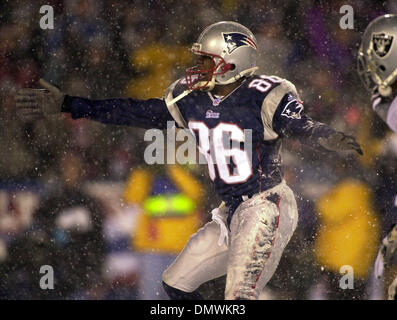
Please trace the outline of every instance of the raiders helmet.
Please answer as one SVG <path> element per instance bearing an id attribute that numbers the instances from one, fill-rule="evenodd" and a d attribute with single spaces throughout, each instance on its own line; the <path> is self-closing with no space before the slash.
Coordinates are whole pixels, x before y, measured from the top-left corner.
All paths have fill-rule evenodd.
<path id="1" fill-rule="evenodd" d="M 358 73 L 364 84 L 368 90 L 373 91 L 376 87 L 382 96 L 390 96 L 392 92 L 391 86 L 397 78 L 397 15 L 393 14 L 388 14 L 379 17 L 372 21 L 368 26 L 365 31 L 359 51 L 358 56 Z"/>
<path id="2" fill-rule="evenodd" d="M 238 23 L 230 21 L 223 21 L 208 26 L 199 36 L 197 42 L 193 44 L 191 50 L 194 54 L 207 56 L 213 58 L 213 67 L 208 70 L 202 70 L 198 67 L 193 67 L 186 70 L 186 81 L 189 89 L 194 90 L 200 89 L 206 91 L 210 90 L 216 85 L 224 85 L 232 83 L 244 76 L 248 76 L 253 74 L 257 68 L 256 63 L 258 53 L 257 42 L 255 37 L 249 29 Z M 198 75 L 208 74 L 207 81 L 198 81 Z"/>

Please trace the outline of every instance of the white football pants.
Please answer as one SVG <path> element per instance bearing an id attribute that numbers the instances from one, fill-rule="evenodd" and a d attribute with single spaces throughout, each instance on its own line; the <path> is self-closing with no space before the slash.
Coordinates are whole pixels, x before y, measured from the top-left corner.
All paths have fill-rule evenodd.
<path id="1" fill-rule="evenodd" d="M 221 233 L 219 224 L 214 221 L 209 222 L 193 234 L 184 248 L 173 263 L 163 272 L 163 281 L 170 286 L 185 292 L 192 292 L 205 282 L 227 274 L 225 294 L 225 299 L 229 300 L 238 299 L 257 299 L 260 293 L 275 272 L 281 257 L 282 253 L 296 229 L 298 218 L 297 205 L 292 191 L 284 181 L 273 188 L 256 195 L 240 204 L 232 217 L 229 236 L 230 240 L 229 246 L 224 242 L 218 246 L 218 239 Z M 222 207 L 218 212 L 225 224 L 226 223 L 228 207 Z"/>

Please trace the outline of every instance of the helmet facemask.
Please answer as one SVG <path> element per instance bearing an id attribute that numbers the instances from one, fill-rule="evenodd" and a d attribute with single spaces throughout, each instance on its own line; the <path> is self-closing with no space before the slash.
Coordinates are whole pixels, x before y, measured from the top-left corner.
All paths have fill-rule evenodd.
<path id="1" fill-rule="evenodd" d="M 360 51 L 358 54 L 357 61 L 357 71 L 360 78 L 362 82 L 367 90 L 368 91 L 372 93 L 376 87 L 377 85 L 373 80 L 372 72 L 369 68 L 367 60 L 365 55 Z"/>
<path id="2" fill-rule="evenodd" d="M 358 63 L 357 65 L 358 73 L 364 85 L 368 91 L 373 92 L 376 87 L 379 93 L 383 96 L 387 97 L 391 95 L 392 93 L 391 85 L 396 81 L 397 77 L 397 67 L 383 80 L 379 73 L 384 67 L 376 62 L 372 57 L 372 50 L 371 46 L 368 50 L 367 54 L 364 54 L 360 49 L 358 56 Z"/>
<path id="3" fill-rule="evenodd" d="M 213 63 L 211 67 L 207 69 L 203 69 L 201 66 L 197 65 L 187 69 L 186 68 L 185 77 L 187 85 L 190 90 L 196 90 L 209 91 L 213 89 L 215 85 L 215 78 L 216 76 L 224 74 L 233 68 L 233 64 L 227 64 L 223 57 L 218 55 L 198 50 L 201 46 L 200 44 L 196 43 L 192 45 L 191 51 L 196 55 L 206 56 L 211 58 Z M 204 79 L 200 79 L 201 76 Z"/>

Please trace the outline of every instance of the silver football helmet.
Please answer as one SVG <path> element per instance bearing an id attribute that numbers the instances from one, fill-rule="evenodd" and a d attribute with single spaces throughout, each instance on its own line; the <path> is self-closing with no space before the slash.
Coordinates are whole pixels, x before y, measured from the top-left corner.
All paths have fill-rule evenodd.
<path id="1" fill-rule="evenodd" d="M 365 31 L 359 51 L 358 56 L 358 73 L 364 84 L 368 90 L 373 91 L 377 86 L 379 93 L 383 96 L 390 96 L 392 92 L 391 86 L 397 78 L 397 15 L 393 14 L 388 14 L 379 17 L 372 21 L 368 26 Z"/>
<path id="2" fill-rule="evenodd" d="M 199 36 L 197 42 L 193 44 L 191 50 L 194 54 L 207 56 L 213 58 L 213 68 L 206 70 L 202 70 L 198 67 L 193 67 L 186 70 L 186 81 L 189 89 L 194 90 L 200 89 L 206 91 L 211 90 L 216 85 L 224 85 L 232 83 L 244 76 L 249 76 L 253 74 L 258 67 L 256 65 L 258 54 L 257 42 L 255 37 L 249 29 L 238 23 L 230 21 L 223 21 L 208 26 Z M 198 81 L 199 75 L 208 74 L 207 81 Z"/>

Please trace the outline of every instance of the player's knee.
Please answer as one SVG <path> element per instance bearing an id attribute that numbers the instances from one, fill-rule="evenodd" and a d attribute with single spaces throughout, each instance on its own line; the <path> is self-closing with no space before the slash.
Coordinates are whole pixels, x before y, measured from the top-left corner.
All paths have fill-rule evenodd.
<path id="1" fill-rule="evenodd" d="M 203 300 L 202 296 L 197 292 L 193 291 L 194 292 L 185 292 L 183 291 L 170 286 L 163 281 L 162 283 L 165 291 L 171 300 Z"/>

